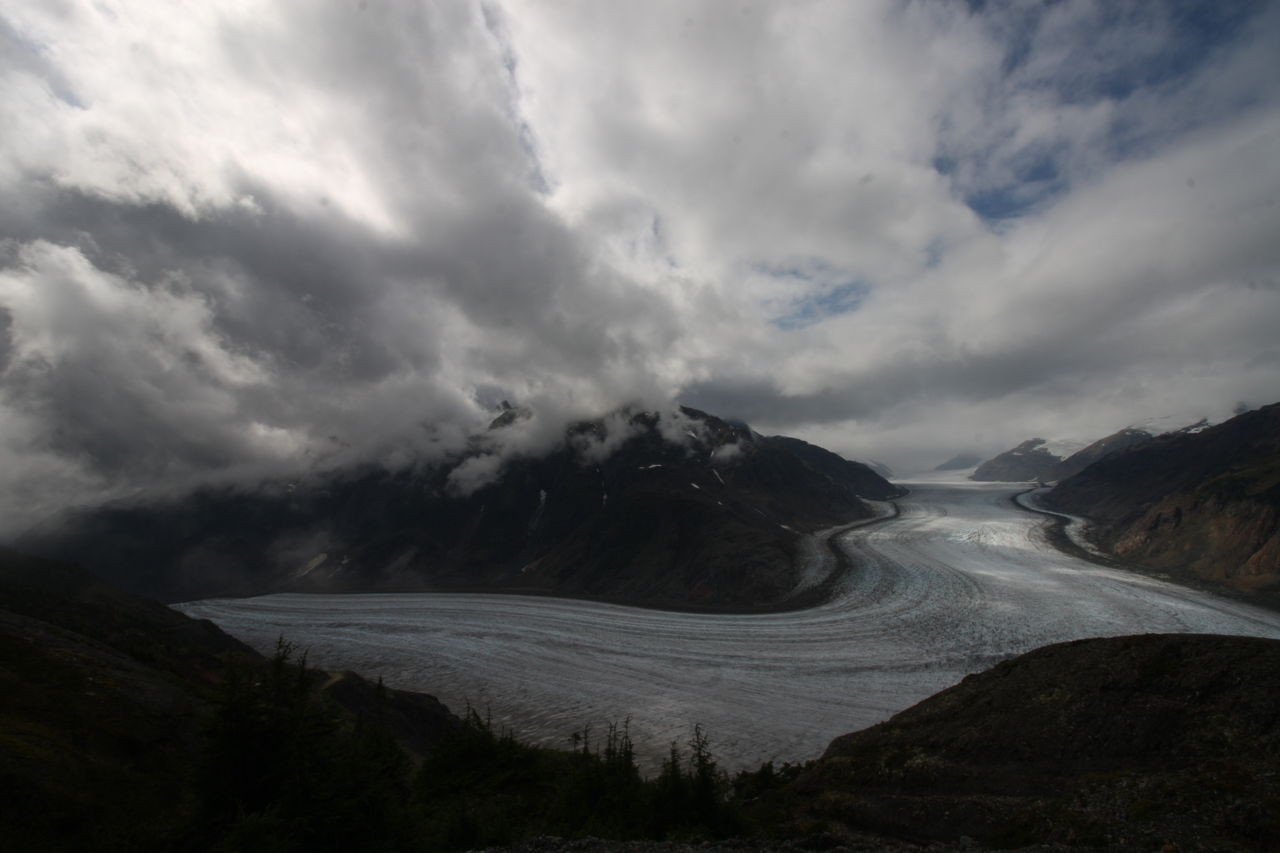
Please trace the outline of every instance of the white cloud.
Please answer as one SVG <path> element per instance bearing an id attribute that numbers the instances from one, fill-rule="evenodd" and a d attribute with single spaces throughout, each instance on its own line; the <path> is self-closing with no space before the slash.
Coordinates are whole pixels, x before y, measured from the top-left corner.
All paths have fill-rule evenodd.
<path id="1" fill-rule="evenodd" d="M 1279 12 L 1267 8 L 1241 24 L 1231 7 L 1208 3 L 1181 19 L 1162 5 L 1073 1 L 1045 7 L 1014 3 L 772 3 L 429 2 L 144 4 L 0 2 L 0 184 L 13 203 L 0 210 L 0 420 L 0 453 L 93 491 L 375 458 L 390 466 L 461 448 L 503 396 L 535 410 L 465 474 L 477 484 L 508 456 L 551 446 L 564 423 L 632 402 L 665 409 L 673 398 L 898 465 L 979 445 L 993 450 L 1036 433 L 1097 434 L 1149 416 L 1199 413 L 1280 397 L 1277 362 L 1280 109 Z"/>

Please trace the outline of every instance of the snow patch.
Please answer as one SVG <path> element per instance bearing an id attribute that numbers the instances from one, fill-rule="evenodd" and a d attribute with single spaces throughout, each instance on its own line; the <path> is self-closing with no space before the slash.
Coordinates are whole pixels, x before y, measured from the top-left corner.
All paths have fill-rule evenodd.
<path id="1" fill-rule="evenodd" d="M 1193 434 L 1201 432 L 1218 423 L 1216 420 L 1205 418 L 1189 424 L 1184 421 L 1177 420 L 1172 416 L 1158 416 L 1135 422 L 1129 428 L 1142 430 L 1156 436 L 1178 433 Z"/>
<path id="2" fill-rule="evenodd" d="M 1092 441 L 1076 439 L 1057 439 L 1047 441 L 1042 445 L 1043 449 L 1060 458 L 1065 459 L 1093 443 Z"/>

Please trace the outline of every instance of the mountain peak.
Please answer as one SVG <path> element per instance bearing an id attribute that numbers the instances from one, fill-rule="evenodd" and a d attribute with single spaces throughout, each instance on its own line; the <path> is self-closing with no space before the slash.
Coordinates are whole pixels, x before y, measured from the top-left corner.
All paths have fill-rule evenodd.
<path id="1" fill-rule="evenodd" d="M 750 609 L 782 606 L 796 591 L 800 539 L 806 532 L 870 516 L 861 498 L 888 499 L 899 491 L 868 467 L 796 439 L 760 436 L 747 427 L 686 406 L 664 410 L 631 407 L 572 423 L 549 441 L 530 409 L 508 404 L 485 434 L 475 437 L 467 454 L 434 464 L 393 471 L 372 467 L 338 471 L 290 489 L 204 490 L 184 498 L 88 511 L 25 538 L 25 548 L 78 561 L 133 591 L 172 600 L 292 590 L 334 592 L 480 589 L 555 593 L 661 606 Z"/>

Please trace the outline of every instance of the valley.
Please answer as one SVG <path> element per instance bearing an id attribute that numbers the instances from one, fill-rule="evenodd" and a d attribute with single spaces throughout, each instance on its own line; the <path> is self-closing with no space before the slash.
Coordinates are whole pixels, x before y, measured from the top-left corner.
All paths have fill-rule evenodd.
<path id="1" fill-rule="evenodd" d="M 853 563 L 827 602 L 811 609 L 759 615 L 691 614 L 547 597 L 456 594 L 279 595 L 187 602 L 176 607 L 192 617 L 207 618 L 260 650 L 271 650 L 280 634 L 309 651 L 311 663 L 328 668 L 349 668 L 397 687 L 433 693 L 458 712 L 469 703 L 528 740 L 564 747 L 574 731 L 629 718 L 641 764 L 652 771 L 673 740 L 684 741 L 695 722 L 706 728 L 718 759 L 729 769 L 816 757 L 835 736 L 876 723 L 972 673 L 1033 648 L 1069 639 L 1155 632 L 1233 634 L 1280 638 L 1280 613 L 1141 575 L 1106 568 L 1058 552 L 1046 537 L 1047 518 L 1017 508 L 1012 499 L 1023 487 L 1006 483 L 973 483 L 947 475 L 910 484 L 896 517 L 834 535 L 834 542 Z"/>

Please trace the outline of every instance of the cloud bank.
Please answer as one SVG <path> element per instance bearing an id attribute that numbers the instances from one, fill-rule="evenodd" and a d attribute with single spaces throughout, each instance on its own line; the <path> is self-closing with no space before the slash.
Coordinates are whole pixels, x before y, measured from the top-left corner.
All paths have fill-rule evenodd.
<path id="1" fill-rule="evenodd" d="M 960 449 L 995 450 L 1033 434 L 1093 436 L 1153 416 L 1194 419 L 1280 398 L 1280 162 L 1280 11 L 1266 3 L 811 3 L 211 2 L 194 5 L 0 0 L 0 484 L 6 527 L 16 527 L 71 501 L 372 460 L 393 466 L 459 448 L 505 398 L 539 413 L 512 441 L 531 451 L 568 420 L 626 404 L 684 402 L 901 467 L 930 467 Z"/>

